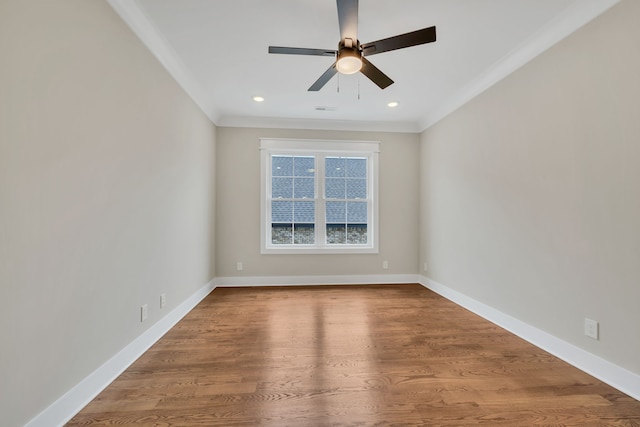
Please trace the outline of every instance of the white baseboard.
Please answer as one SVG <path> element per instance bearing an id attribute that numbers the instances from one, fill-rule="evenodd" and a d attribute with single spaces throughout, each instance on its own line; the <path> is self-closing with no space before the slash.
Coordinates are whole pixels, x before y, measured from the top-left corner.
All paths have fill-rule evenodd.
<path id="1" fill-rule="evenodd" d="M 247 277 L 220 277 L 213 280 L 199 290 L 128 345 L 25 425 L 25 427 L 41 427 L 62 426 L 94 398 L 214 289 L 218 287 L 315 285 L 332 285 L 336 284 L 349 285 L 418 283 L 524 339 L 636 399 L 640 400 L 640 376 L 510 316 L 426 277 L 418 275 L 407 274 L 403 275 L 287 276 Z"/>
<path id="2" fill-rule="evenodd" d="M 146 351 L 191 310 L 215 288 L 214 281 L 212 280 L 173 310 L 88 376 L 25 425 L 25 427 L 41 427 L 62 426 L 83 408 L 138 358 Z"/>
<path id="3" fill-rule="evenodd" d="M 450 288 L 422 275 L 419 281 L 422 285 L 461 306 L 503 328 L 585 372 L 640 401 L 640 375 L 623 368 L 532 326 Z"/>
<path id="4" fill-rule="evenodd" d="M 269 276 L 219 277 L 214 280 L 215 287 L 233 287 L 256 286 L 288 286 L 303 285 L 307 286 L 314 285 L 351 285 L 374 284 L 396 284 L 419 283 L 420 275 L 408 274 L 399 274 L 397 275 L 328 275 L 306 276 Z"/>

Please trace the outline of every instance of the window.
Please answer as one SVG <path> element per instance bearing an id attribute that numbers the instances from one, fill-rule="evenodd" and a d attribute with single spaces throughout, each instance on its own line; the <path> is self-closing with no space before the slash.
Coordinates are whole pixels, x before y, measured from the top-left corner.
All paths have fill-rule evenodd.
<path id="1" fill-rule="evenodd" d="M 377 174 L 378 142 L 318 141 L 261 139 L 262 189 L 261 212 L 261 253 L 377 253 Z"/>

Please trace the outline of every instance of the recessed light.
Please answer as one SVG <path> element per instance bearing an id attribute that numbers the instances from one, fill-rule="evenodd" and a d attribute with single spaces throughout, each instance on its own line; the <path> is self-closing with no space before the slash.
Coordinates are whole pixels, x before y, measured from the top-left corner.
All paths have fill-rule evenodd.
<path id="1" fill-rule="evenodd" d="M 399 105 L 398 102 L 394 101 L 387 103 L 388 107 L 393 108 L 398 106 Z"/>
<path id="2" fill-rule="evenodd" d="M 258 96 L 254 96 L 253 99 L 256 102 L 263 102 L 265 100 L 264 97 Z"/>

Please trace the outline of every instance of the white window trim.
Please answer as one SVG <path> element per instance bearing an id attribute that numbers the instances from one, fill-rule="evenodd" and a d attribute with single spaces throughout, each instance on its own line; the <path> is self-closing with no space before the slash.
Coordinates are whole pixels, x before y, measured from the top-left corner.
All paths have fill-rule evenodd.
<path id="1" fill-rule="evenodd" d="M 260 138 L 261 166 L 261 209 L 260 213 L 261 233 L 261 254 L 372 254 L 379 252 L 378 171 L 379 142 L 371 141 L 302 140 L 298 139 L 282 139 Z M 371 202 L 369 207 L 370 213 L 368 227 L 368 244 L 362 245 L 326 245 L 324 240 L 313 245 L 271 245 L 270 208 L 267 202 L 267 196 L 271 183 L 269 179 L 271 165 L 269 159 L 271 154 L 282 154 L 354 156 L 368 157 L 368 180 Z M 323 199 L 324 174 L 317 173 L 316 185 L 318 199 Z M 319 212 L 324 204 L 316 204 L 316 215 L 320 214 L 324 217 L 324 212 Z M 324 165 L 317 169 L 324 170 Z"/>

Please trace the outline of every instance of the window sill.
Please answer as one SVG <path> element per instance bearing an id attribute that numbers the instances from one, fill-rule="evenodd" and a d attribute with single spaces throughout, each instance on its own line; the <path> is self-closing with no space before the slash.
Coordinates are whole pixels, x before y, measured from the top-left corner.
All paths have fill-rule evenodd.
<path id="1" fill-rule="evenodd" d="M 376 254 L 379 252 L 377 248 L 365 247 L 335 248 L 302 247 L 284 247 L 280 248 L 261 248 L 261 254 L 272 255 L 276 254 L 287 255 L 323 254 Z"/>

